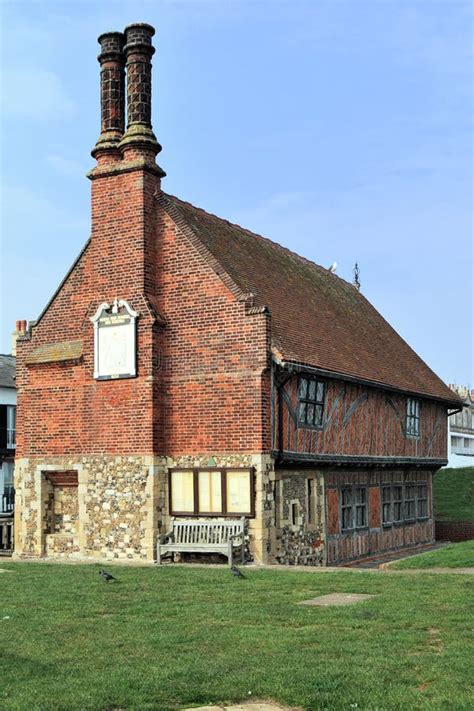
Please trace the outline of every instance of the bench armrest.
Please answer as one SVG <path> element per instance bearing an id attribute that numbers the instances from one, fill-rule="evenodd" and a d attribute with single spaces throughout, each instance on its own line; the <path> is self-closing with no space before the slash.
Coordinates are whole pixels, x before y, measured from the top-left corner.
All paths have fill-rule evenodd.
<path id="1" fill-rule="evenodd" d="M 169 540 L 173 541 L 174 539 L 174 532 L 175 531 L 171 530 L 167 532 L 159 535 L 158 538 L 158 542 L 159 544 L 163 544 L 169 541 Z"/>

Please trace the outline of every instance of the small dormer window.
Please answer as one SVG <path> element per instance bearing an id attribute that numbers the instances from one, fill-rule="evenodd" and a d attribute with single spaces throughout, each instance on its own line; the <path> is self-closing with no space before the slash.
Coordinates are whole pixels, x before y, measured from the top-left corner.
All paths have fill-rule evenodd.
<path id="1" fill-rule="evenodd" d="M 298 417 L 300 425 L 312 427 L 322 427 L 324 411 L 325 391 L 325 383 L 311 378 L 301 377 L 299 381 L 298 396 Z"/>
<path id="2" fill-rule="evenodd" d="M 407 436 L 414 437 L 420 437 L 420 400 L 412 398 L 407 398 L 406 421 L 406 432 Z"/>

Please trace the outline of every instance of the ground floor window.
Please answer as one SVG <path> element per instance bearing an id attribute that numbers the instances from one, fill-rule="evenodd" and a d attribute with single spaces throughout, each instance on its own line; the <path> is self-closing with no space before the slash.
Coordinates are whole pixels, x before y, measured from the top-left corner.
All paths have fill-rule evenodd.
<path id="1" fill-rule="evenodd" d="M 415 485 L 411 484 L 407 484 L 405 487 L 405 520 L 414 520 L 416 517 L 416 510 L 415 491 L 416 493 Z"/>
<path id="2" fill-rule="evenodd" d="M 428 517 L 428 488 L 426 483 L 416 485 L 413 483 L 408 483 L 404 485 L 400 484 L 391 485 L 387 484 L 382 486 L 382 524 L 387 525 L 418 520 L 423 519 Z"/>
<path id="3" fill-rule="evenodd" d="M 364 487 L 357 487 L 355 490 L 355 519 L 356 528 L 362 528 L 367 526 L 367 489 Z"/>
<path id="4" fill-rule="evenodd" d="M 417 486 L 417 516 L 419 519 L 428 517 L 428 502 L 427 485 L 423 484 Z"/>
<path id="5" fill-rule="evenodd" d="M 227 515 L 254 516 L 254 478 L 252 469 L 227 469 L 223 468 L 201 469 L 171 470 L 169 482 L 170 486 L 170 510 L 172 515 L 202 515 L 211 516 L 216 515 L 223 516 Z"/>
<path id="6" fill-rule="evenodd" d="M 341 516 L 342 530 L 345 531 L 362 528 L 366 528 L 368 519 L 367 512 L 367 487 L 342 487 L 341 492 Z"/>

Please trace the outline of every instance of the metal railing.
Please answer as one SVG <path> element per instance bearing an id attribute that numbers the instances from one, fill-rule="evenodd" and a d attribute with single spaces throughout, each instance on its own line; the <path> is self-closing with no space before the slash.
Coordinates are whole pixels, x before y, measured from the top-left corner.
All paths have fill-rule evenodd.
<path id="1" fill-rule="evenodd" d="M 12 428 L 0 427 L 0 448 L 12 449 L 16 449 L 16 429 Z"/>
<path id="2" fill-rule="evenodd" d="M 5 514 L 12 514 L 14 510 L 15 493 L 13 487 L 9 487 L 5 489 L 5 490 L 0 500 L 0 515 Z"/>

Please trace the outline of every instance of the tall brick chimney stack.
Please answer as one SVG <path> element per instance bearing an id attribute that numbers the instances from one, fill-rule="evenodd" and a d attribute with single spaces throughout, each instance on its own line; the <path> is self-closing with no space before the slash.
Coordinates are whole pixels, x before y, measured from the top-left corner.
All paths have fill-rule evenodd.
<path id="1" fill-rule="evenodd" d="M 151 41 L 156 31 L 150 25 L 143 23 L 136 23 L 126 27 L 124 33 L 126 43 L 124 49 L 126 60 L 127 84 L 127 130 L 120 144 L 124 160 L 132 160 L 138 158 L 144 158 L 154 163 L 155 155 L 161 151 L 161 147 L 153 133 L 151 119 L 152 69 L 151 58 L 155 51 Z"/>
<path id="2" fill-rule="evenodd" d="M 122 157 L 117 147 L 123 136 L 125 128 L 125 56 L 123 50 L 125 39 L 124 34 L 119 32 L 109 32 L 101 35 L 98 40 L 101 46 L 101 52 L 98 57 L 100 65 L 100 93 L 101 115 L 101 133 L 91 154 L 97 159 L 99 164 L 118 161 Z"/>
<path id="3" fill-rule="evenodd" d="M 165 174 L 154 159 L 161 148 L 153 132 L 151 122 L 151 58 L 155 50 L 152 45 L 154 30 L 149 24 L 139 23 L 128 26 L 123 33 L 113 32 L 102 34 L 99 38 L 101 49 L 99 60 L 101 71 L 101 134 L 92 152 L 98 163 L 88 174 L 92 182 L 92 211 L 91 252 L 96 265 L 95 278 L 97 297 L 94 303 L 98 306 L 101 301 L 109 303 L 116 297 L 127 300 L 136 310 L 141 308 L 139 299 L 154 288 L 152 273 L 145 265 L 152 263 L 154 258 L 157 203 L 156 197 L 161 189 L 161 179 Z M 127 82 L 128 120 L 125 133 L 125 93 L 124 76 Z"/>

